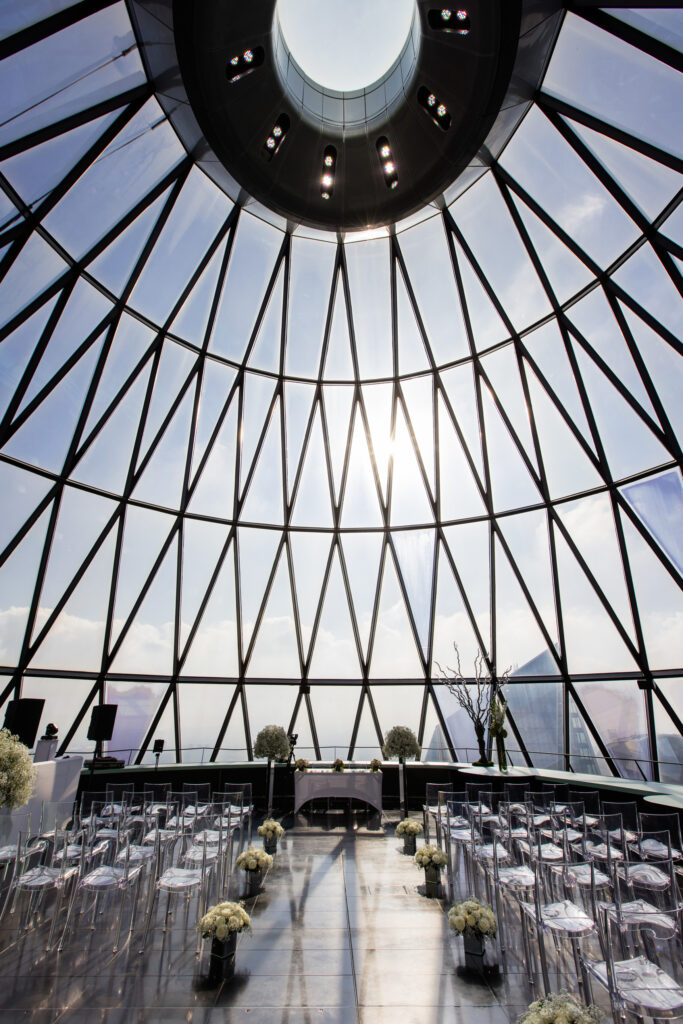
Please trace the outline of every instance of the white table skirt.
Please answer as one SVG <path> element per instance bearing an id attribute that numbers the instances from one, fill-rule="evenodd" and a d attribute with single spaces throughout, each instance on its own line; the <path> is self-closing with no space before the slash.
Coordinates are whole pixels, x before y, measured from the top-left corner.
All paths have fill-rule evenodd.
<path id="1" fill-rule="evenodd" d="M 80 755 L 72 755 L 49 761 L 36 763 L 36 779 L 33 793 L 27 805 L 14 811 L 10 811 L 6 808 L 0 808 L 0 843 L 16 843 L 19 832 L 31 831 L 36 834 L 42 824 L 44 830 L 54 828 L 56 820 L 59 826 L 70 816 L 71 806 L 75 798 L 84 758 Z"/>
<path id="2" fill-rule="evenodd" d="M 382 806 L 382 773 L 365 770 L 348 770 L 337 772 L 330 770 L 309 770 L 305 772 L 295 772 L 294 778 L 295 800 L 294 813 L 309 800 L 330 797 L 351 798 L 366 802 L 381 812 Z"/>

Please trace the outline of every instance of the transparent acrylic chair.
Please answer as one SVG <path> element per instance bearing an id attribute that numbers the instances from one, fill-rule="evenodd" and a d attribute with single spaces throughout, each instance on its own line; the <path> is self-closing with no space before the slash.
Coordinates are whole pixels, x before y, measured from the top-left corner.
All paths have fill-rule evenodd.
<path id="1" fill-rule="evenodd" d="M 423 806 L 423 824 L 425 841 L 429 842 L 432 820 L 436 831 L 437 841 L 441 846 L 441 837 L 439 833 L 439 823 L 444 815 L 444 804 L 454 789 L 452 785 L 437 783 L 426 783 L 425 802 Z"/>
<path id="2" fill-rule="evenodd" d="M 593 1002 L 592 984 L 596 982 L 608 992 L 614 1020 L 623 1020 L 627 1014 L 640 1020 L 644 1018 L 655 1021 L 677 1019 L 683 1015 L 683 990 L 676 976 L 667 972 L 643 955 L 615 960 L 613 953 L 613 933 L 615 926 L 606 908 L 601 909 L 602 960 L 581 954 L 581 964 L 586 990 L 586 1001 Z M 680 961 L 674 968 L 677 975 L 680 970 Z M 680 933 L 680 908 L 677 929 Z"/>
<path id="3" fill-rule="evenodd" d="M 186 833 L 180 837 L 181 848 L 178 859 L 178 865 L 166 868 L 151 889 L 139 953 L 144 953 L 158 897 L 163 893 L 167 895 L 167 901 L 163 931 L 167 931 L 171 913 L 171 897 L 176 896 L 185 898 L 186 918 L 189 913 L 189 903 L 196 894 L 198 900 L 197 921 L 205 914 L 209 878 L 211 874 L 212 864 L 206 857 L 208 844 L 202 844 L 203 855 L 200 864 L 193 867 L 182 867 L 186 850 L 194 846 L 192 834 Z M 197 931 L 196 957 L 201 954 L 201 933 Z"/>

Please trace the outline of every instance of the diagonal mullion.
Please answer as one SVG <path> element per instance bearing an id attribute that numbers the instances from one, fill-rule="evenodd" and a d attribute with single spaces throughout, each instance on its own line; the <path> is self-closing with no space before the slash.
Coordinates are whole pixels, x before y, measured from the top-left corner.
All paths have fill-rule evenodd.
<path id="1" fill-rule="evenodd" d="M 679 51 L 660 40 L 641 31 L 632 25 L 610 14 L 608 10 L 601 9 L 596 6 L 585 6 L 581 4 L 572 4 L 570 8 L 574 14 L 619 38 L 626 43 L 649 55 L 658 61 L 666 64 L 678 72 L 683 72 L 683 56 Z M 602 5 L 608 8 L 611 4 Z"/>
<path id="2" fill-rule="evenodd" d="M 221 724 L 212 753 L 210 757 L 210 762 L 215 762 L 220 752 L 221 745 L 230 722 L 236 705 L 240 695 L 240 685 L 238 682 L 235 687 L 227 708 L 225 716 Z"/>
<path id="3" fill-rule="evenodd" d="M 369 660 L 367 663 L 363 653 L 363 649 L 355 606 L 353 599 L 342 540 L 337 536 L 336 544 L 338 548 L 339 560 L 347 603 L 349 609 L 352 627 L 356 648 L 358 663 L 362 666 L 364 675 L 367 676 Z M 378 572 L 377 582 L 375 586 L 375 594 L 377 594 L 377 589 L 380 584 L 380 577 Z"/>
<path id="4" fill-rule="evenodd" d="M 280 537 L 263 595 L 253 628 L 251 636 L 244 659 L 245 667 L 245 674 L 251 658 L 265 612 L 270 594 L 277 572 L 283 548 L 285 544 L 285 534 L 282 530 Z"/>

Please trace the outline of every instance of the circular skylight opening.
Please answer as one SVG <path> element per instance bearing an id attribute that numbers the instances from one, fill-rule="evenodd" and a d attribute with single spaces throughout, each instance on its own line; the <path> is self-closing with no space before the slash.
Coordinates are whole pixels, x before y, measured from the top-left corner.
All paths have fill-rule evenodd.
<path id="1" fill-rule="evenodd" d="M 416 0 L 296 0 L 278 0 L 277 9 L 281 30 L 287 46 L 302 71 L 322 87 L 345 92 L 365 88 L 382 77 L 399 57 L 410 32 Z"/>

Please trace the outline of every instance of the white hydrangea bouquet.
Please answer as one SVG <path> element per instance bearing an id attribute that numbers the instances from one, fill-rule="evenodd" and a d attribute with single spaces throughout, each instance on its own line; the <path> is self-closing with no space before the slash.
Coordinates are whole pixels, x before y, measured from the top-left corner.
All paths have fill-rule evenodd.
<path id="1" fill-rule="evenodd" d="M 518 1019 L 518 1024 L 598 1024 L 602 1019 L 602 1015 L 598 1007 L 594 1005 L 587 1007 L 572 994 L 563 991 L 556 994 L 552 994 L 531 1003 L 528 1008 Z"/>
<path id="2" fill-rule="evenodd" d="M 4 728 L 0 731 L 0 807 L 7 806 L 11 811 L 27 804 L 33 792 L 36 772 L 28 748 L 14 735 L 8 729 Z"/>
<path id="3" fill-rule="evenodd" d="M 266 819 L 260 826 L 259 824 L 257 831 L 259 836 L 276 840 L 282 837 L 285 833 L 285 829 L 274 819 Z"/>
<path id="4" fill-rule="evenodd" d="M 238 868 L 248 872 L 254 872 L 269 869 L 273 863 L 273 857 L 262 849 L 251 846 L 240 854 L 235 863 Z"/>
<path id="5" fill-rule="evenodd" d="M 459 935 L 469 934 L 481 938 L 495 937 L 497 929 L 497 924 L 495 916 L 491 907 L 475 898 L 471 898 L 460 903 L 456 904 L 449 910 L 448 917 L 450 927 Z"/>
<path id="6" fill-rule="evenodd" d="M 237 933 L 250 928 L 252 921 L 240 902 L 224 901 L 210 908 L 200 921 L 198 926 L 203 938 L 217 939 L 219 941 L 225 941 L 231 933 Z"/>
<path id="7" fill-rule="evenodd" d="M 446 865 L 447 861 L 446 855 L 442 850 L 435 846 L 426 845 L 416 852 L 414 859 L 418 867 L 426 869 L 431 867 L 439 869 Z"/>
<path id="8" fill-rule="evenodd" d="M 423 827 L 420 823 L 412 819 L 407 818 L 398 823 L 396 830 L 396 836 L 416 836 L 422 833 Z"/>

